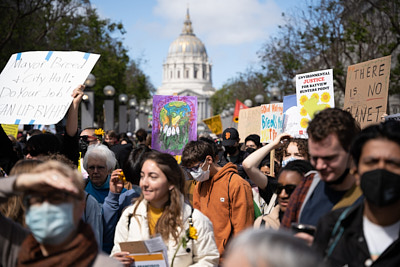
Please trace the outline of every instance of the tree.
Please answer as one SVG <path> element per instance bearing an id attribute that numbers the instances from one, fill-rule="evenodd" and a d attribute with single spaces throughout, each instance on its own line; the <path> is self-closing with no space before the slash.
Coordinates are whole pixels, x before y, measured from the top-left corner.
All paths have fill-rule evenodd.
<path id="1" fill-rule="evenodd" d="M 102 121 L 103 116 L 102 107 L 104 99 L 103 88 L 107 85 L 112 85 L 116 90 L 116 95 L 122 93 L 133 94 L 141 98 L 149 98 L 151 93 L 154 89 L 146 75 L 140 70 L 135 62 L 129 58 L 127 49 L 123 46 L 122 39 L 113 37 L 116 34 L 124 34 L 125 30 L 122 24 L 113 22 L 107 19 L 101 19 L 97 13 L 96 9 L 92 8 L 89 0 L 3 0 L 0 6 L 0 25 L 3 29 L 0 33 L 0 67 L 3 68 L 11 54 L 23 51 L 49 50 L 83 51 L 102 55 L 92 72 L 96 77 L 96 85 L 93 89 L 95 93 L 95 114 L 99 114 L 97 121 Z M 131 88 L 141 88 L 136 90 Z"/>
<path id="2" fill-rule="evenodd" d="M 269 102 L 267 94 L 265 90 L 267 82 L 264 78 L 264 76 L 259 73 L 249 70 L 245 73 L 239 73 L 238 77 L 230 79 L 224 86 L 213 95 L 210 100 L 215 114 L 219 114 L 230 105 L 234 106 L 237 98 L 242 102 L 246 99 L 253 99 L 258 94 L 262 94 L 265 100 L 265 104 Z"/>
<path id="3" fill-rule="evenodd" d="M 283 14 L 286 23 L 281 26 L 279 35 L 268 40 L 259 53 L 263 66 L 266 71 L 266 79 L 280 88 L 295 90 L 294 86 L 289 83 L 297 74 L 324 69 L 332 68 L 334 72 L 335 89 L 345 93 L 347 66 L 388 55 L 392 55 L 392 65 L 390 89 L 391 93 L 400 92 L 399 78 L 400 70 L 399 62 L 400 28 L 399 23 L 400 1 L 369 0 L 365 1 L 355 0 L 322 0 L 317 2 L 307 1 L 307 9 L 292 15 Z"/>

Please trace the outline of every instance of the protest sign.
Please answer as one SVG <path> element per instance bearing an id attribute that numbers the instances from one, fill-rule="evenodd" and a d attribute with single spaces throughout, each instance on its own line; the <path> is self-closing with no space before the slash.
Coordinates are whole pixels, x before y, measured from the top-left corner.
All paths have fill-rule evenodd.
<path id="1" fill-rule="evenodd" d="M 17 138 L 18 130 L 18 125 L 12 124 L 3 124 L 1 125 L 3 129 L 6 134 L 7 135 L 11 135 L 15 137 L 16 138 Z"/>
<path id="2" fill-rule="evenodd" d="M 282 133 L 283 127 L 283 103 L 277 103 L 273 104 L 269 104 L 261 105 L 261 121 L 260 140 L 262 143 L 269 142 L 275 139 L 278 134 Z"/>
<path id="3" fill-rule="evenodd" d="M 289 96 L 284 96 L 283 101 L 284 124 L 283 128 L 283 132 L 290 134 L 292 137 L 297 138 L 308 138 L 308 136 L 305 129 L 300 126 L 300 124 L 302 117 L 300 114 L 300 110 L 297 106 L 297 100 L 296 95 L 287 95 Z"/>
<path id="4" fill-rule="evenodd" d="M 72 92 L 79 84 L 83 84 L 100 56 L 100 55 L 81 52 L 39 51 L 35 52 L 25 52 L 12 55 L 0 75 L 0 123 L 11 124 L 56 124 L 64 117 L 73 99 L 71 96 Z"/>
<path id="5" fill-rule="evenodd" d="M 243 142 L 248 135 L 252 134 L 255 134 L 260 135 L 261 112 L 261 106 L 251 108 L 241 109 L 239 113 L 238 128 L 239 136 Z"/>
<path id="6" fill-rule="evenodd" d="M 217 135 L 222 134 L 222 123 L 220 114 L 215 116 L 211 117 L 203 120 L 204 123 L 208 126 L 212 133 L 216 134 Z"/>
<path id="7" fill-rule="evenodd" d="M 360 123 L 361 129 L 369 125 L 379 123 L 382 115 L 386 113 L 390 72 L 391 64 L 391 56 L 384 57 L 357 64 L 348 67 L 345 95 L 344 108 L 352 114 L 356 121 Z"/>
<path id="8" fill-rule="evenodd" d="M 301 116 L 300 125 L 305 131 L 308 126 L 308 122 L 313 119 L 315 113 L 326 108 L 330 107 L 334 107 L 334 99 L 333 76 L 333 69 L 328 69 L 326 70 L 319 71 L 296 75 L 296 85 L 297 105 L 299 112 Z"/>
<path id="9" fill-rule="evenodd" d="M 240 110 L 245 109 L 249 108 L 248 107 L 240 101 L 237 98 L 236 101 L 233 117 L 233 122 L 234 122 L 238 123 Z"/>
<path id="10" fill-rule="evenodd" d="M 197 140 L 197 96 L 177 96 L 155 95 L 153 98 L 153 116 L 152 139 L 152 148 L 159 151 L 173 155 L 181 155 L 184 147 L 187 143 L 193 140 Z"/>

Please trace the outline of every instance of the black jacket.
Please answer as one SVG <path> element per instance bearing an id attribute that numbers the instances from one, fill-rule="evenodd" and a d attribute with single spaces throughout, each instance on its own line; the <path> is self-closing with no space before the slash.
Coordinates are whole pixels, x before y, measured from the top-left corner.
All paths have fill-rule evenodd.
<path id="1" fill-rule="evenodd" d="M 322 256 L 327 259 L 331 266 L 375 266 L 381 266 L 385 267 L 396 266 L 400 266 L 400 242 L 399 238 L 386 249 L 375 262 L 371 261 L 368 247 L 363 232 L 363 212 L 364 206 L 361 202 L 361 204 L 347 208 L 338 209 L 329 213 L 321 218 L 318 224 L 313 245 L 313 248 Z M 337 228 L 336 234 L 332 234 L 334 228 L 339 219 L 342 219 Z M 331 249 L 332 253 L 328 255 Z M 337 238 L 337 242 L 333 241 Z M 342 234 L 339 233 L 343 230 Z"/>

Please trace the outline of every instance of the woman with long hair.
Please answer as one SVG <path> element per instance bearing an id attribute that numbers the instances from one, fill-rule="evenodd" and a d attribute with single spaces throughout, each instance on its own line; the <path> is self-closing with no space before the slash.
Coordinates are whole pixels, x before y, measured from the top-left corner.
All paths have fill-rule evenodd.
<path id="1" fill-rule="evenodd" d="M 211 221 L 199 211 L 192 208 L 184 199 L 185 178 L 182 170 L 174 158 L 168 154 L 152 151 L 147 154 L 141 169 L 140 184 L 142 191 L 141 195 L 132 206 L 125 209 L 117 225 L 116 229 L 112 256 L 125 264 L 131 264 L 134 260 L 127 256 L 129 252 L 121 251 L 120 242 L 147 240 L 160 234 L 167 248 L 169 265 L 182 266 L 218 266 L 219 254 L 216 245 Z"/>

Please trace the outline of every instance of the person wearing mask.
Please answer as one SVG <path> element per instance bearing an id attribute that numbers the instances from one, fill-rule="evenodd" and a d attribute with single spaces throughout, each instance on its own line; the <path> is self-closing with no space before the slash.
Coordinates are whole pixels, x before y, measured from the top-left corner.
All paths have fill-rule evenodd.
<path id="1" fill-rule="evenodd" d="M 256 150 L 262 147 L 261 143 L 260 142 L 260 136 L 256 134 L 252 134 L 248 136 L 247 136 L 244 143 L 245 147 L 245 151 L 249 154 L 250 154 Z"/>
<path id="2" fill-rule="evenodd" d="M 140 186 L 142 190 L 140 198 L 131 206 L 125 209 L 117 225 L 115 235 L 114 246 L 111 256 L 128 265 L 133 262 L 132 258 L 126 256 L 129 252 L 121 251 L 120 242 L 147 240 L 156 235 L 160 234 L 167 248 L 169 266 L 182 266 L 218 266 L 219 254 L 215 242 L 212 224 L 208 218 L 185 202 L 183 193 L 185 184 L 185 180 L 183 172 L 174 158 L 168 154 L 153 151 L 146 154 L 141 170 Z M 184 246 L 183 239 L 186 241 Z"/>
<path id="3" fill-rule="evenodd" d="M 218 165 L 223 167 L 230 162 L 236 165 L 238 170 L 238 173 L 241 177 L 246 179 L 246 174 L 243 169 L 242 164 L 244 159 L 247 154 L 245 151 L 240 150 L 240 140 L 238 131 L 234 128 L 228 128 L 223 131 L 222 138 L 222 145 L 225 151 L 221 151 L 218 156 Z"/>
<path id="4" fill-rule="evenodd" d="M 263 198 L 266 203 L 269 203 L 277 187 L 277 179 L 274 174 L 278 172 L 274 165 L 274 172 L 272 176 L 270 170 L 270 165 L 268 164 L 269 175 L 265 175 L 261 169 L 265 164 L 265 158 L 269 159 L 270 152 L 274 149 L 282 149 L 283 156 L 292 152 L 288 152 L 288 148 L 291 148 L 297 144 L 297 143 L 290 141 L 292 140 L 289 134 L 285 133 L 277 136 L 273 141 L 257 150 L 247 157 L 243 162 L 243 168 L 249 178 L 254 184 L 258 186 L 259 195 Z M 307 160 L 307 154 L 304 150 L 304 154 L 299 155 L 298 158 L 299 159 Z M 292 144 L 294 145 L 287 145 Z"/>
<path id="5" fill-rule="evenodd" d="M 378 125 L 372 125 L 362 130 L 353 143 L 350 152 L 354 162 L 352 170 L 357 183 L 361 188 L 364 197 L 362 201 L 349 207 L 336 210 L 329 213 L 319 221 L 313 244 L 313 248 L 333 266 L 400 266 L 400 241 L 399 237 L 400 229 L 400 123 L 396 121 L 387 121 Z"/>
<path id="6" fill-rule="evenodd" d="M 202 141 L 191 141 L 185 147 L 182 153 L 182 164 L 186 169 L 198 183 L 193 193 L 193 204 L 194 208 L 198 209 L 208 217 L 212 222 L 214 226 L 215 239 L 222 258 L 226 246 L 230 239 L 245 229 L 252 226 L 254 221 L 254 211 L 252 191 L 249 183 L 239 176 L 236 165 L 231 162 L 227 163 L 224 167 L 219 166 L 216 162 L 215 150 L 210 143 Z"/>
<path id="7" fill-rule="evenodd" d="M 91 227 L 81 220 L 84 207 L 84 201 L 83 180 L 80 174 L 66 165 L 55 161 L 48 161 L 37 166 L 28 174 L 21 174 L 4 179 L 0 179 L 0 201 L 5 201 L 7 197 L 22 192 L 27 211 L 25 220 L 28 230 L 0 214 L 0 262 L 2 266 L 121 266 L 117 262 L 100 252 Z"/>

